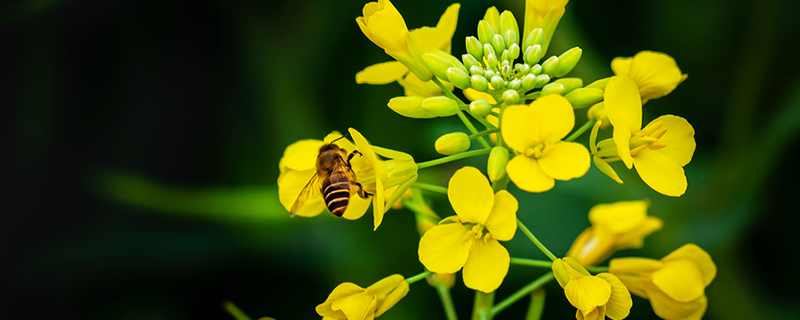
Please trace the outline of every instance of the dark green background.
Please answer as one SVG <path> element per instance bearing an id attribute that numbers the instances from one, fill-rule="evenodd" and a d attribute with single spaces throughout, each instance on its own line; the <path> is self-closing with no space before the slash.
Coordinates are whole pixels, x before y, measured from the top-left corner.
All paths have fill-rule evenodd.
<path id="1" fill-rule="evenodd" d="M 395 272 L 410 276 L 423 270 L 416 257 L 417 238 L 412 215 L 404 210 L 390 212 L 379 230 L 373 233 L 371 213 L 353 223 L 324 214 L 313 219 L 291 218 L 277 202 L 278 160 L 286 146 L 299 139 L 320 138 L 331 131 L 357 127 L 374 144 L 406 151 L 420 161 L 436 158 L 432 143 L 440 134 L 463 129 L 457 119 L 414 120 L 400 117 L 385 106 L 389 98 L 403 94 L 399 85 L 355 85 L 354 74 L 365 66 L 390 59 L 362 35 L 354 21 L 366 1 L 38 1 L 9 1 L 0 6 L 0 103 L 3 114 L 4 203 L 0 253 L 0 319 L 227 319 L 221 302 L 230 298 L 252 317 L 272 316 L 278 319 L 317 319 L 314 309 L 339 282 L 351 281 L 364 286 Z M 614 163 L 626 184 L 618 185 L 592 168 L 584 178 L 558 183 L 551 192 L 533 195 L 512 190 L 521 202 L 520 218 L 557 254 L 562 254 L 587 223 L 586 213 L 596 203 L 649 198 L 652 202 L 650 213 L 665 220 L 665 227 L 647 239 L 644 249 L 617 253 L 658 258 L 691 241 L 710 252 L 720 271 L 708 289 L 708 319 L 786 319 L 799 312 L 796 203 L 800 85 L 795 46 L 800 37 L 794 1 L 681 1 L 572 1 L 557 31 L 549 55 L 580 45 L 584 57 L 572 74 L 590 81 L 611 75 L 610 60 L 646 49 L 669 53 L 689 77 L 672 94 L 645 105 L 645 123 L 667 112 L 687 118 L 696 130 L 697 150 L 686 170 L 690 189 L 677 200 L 654 193 L 635 174 Z M 380 319 L 444 319 L 444 315 L 434 290 L 422 282 L 412 285 L 410 294 Z M 472 34 L 488 5 L 513 11 L 522 25 L 523 1 L 463 1 L 452 52 L 464 53 L 463 37 Z M 411 28 L 435 24 L 449 1 L 395 1 Z M 574 313 L 557 284 L 549 284 L 545 319 L 571 319 Z M 513 266 L 497 297 L 501 299 L 538 276 L 544 270 Z M 421 171 L 421 181 L 444 185 L 448 176 L 463 164 L 485 167 L 483 158 Z M 505 245 L 514 257 L 545 258 L 520 234 Z M 452 292 L 461 318 L 468 319 L 473 295 L 459 280 Z M 647 300 L 635 298 L 631 319 L 655 319 Z M 528 305 L 523 301 L 500 314 L 497 319 L 521 319 Z M 452 213 L 444 196 L 431 195 L 435 208 L 443 217 Z"/>

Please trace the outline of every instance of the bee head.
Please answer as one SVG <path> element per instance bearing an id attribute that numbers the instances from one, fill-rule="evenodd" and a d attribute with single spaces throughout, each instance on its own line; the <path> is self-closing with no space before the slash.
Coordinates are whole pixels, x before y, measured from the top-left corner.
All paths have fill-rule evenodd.
<path id="1" fill-rule="evenodd" d="M 320 154 L 330 150 L 335 150 L 342 149 L 333 143 L 327 143 L 329 144 L 325 144 L 320 147 L 319 152 Z"/>

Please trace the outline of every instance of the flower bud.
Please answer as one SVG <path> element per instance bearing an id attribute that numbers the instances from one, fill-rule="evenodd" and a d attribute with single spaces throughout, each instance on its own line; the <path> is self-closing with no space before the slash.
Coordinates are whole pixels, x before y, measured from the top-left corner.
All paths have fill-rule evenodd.
<path id="1" fill-rule="evenodd" d="M 468 53 L 474 57 L 477 61 L 481 61 L 483 54 L 483 45 L 478 39 L 473 36 L 467 36 L 466 39 L 466 49 Z"/>
<path id="2" fill-rule="evenodd" d="M 513 90 L 519 90 L 521 87 L 521 80 L 517 79 L 513 79 L 509 84 L 509 88 Z"/>
<path id="3" fill-rule="evenodd" d="M 543 72 L 546 74 L 551 75 L 552 77 L 556 77 L 554 73 L 557 68 L 559 64 L 559 60 L 557 56 L 552 56 L 546 60 L 542 63 Z"/>
<path id="4" fill-rule="evenodd" d="M 508 56 L 512 61 L 517 59 L 519 57 L 520 53 L 520 47 L 515 43 L 513 43 L 509 46 L 508 51 Z"/>
<path id="5" fill-rule="evenodd" d="M 447 71 L 448 80 L 455 86 L 462 90 L 466 89 L 470 87 L 470 76 L 464 71 L 454 67 L 450 67 Z"/>
<path id="6" fill-rule="evenodd" d="M 495 54 L 490 54 L 492 53 L 488 54 L 486 59 L 489 66 L 489 67 L 493 69 L 497 69 L 499 64 L 499 62 L 496 57 Z"/>
<path id="7" fill-rule="evenodd" d="M 591 106 L 600 101 L 603 100 L 604 92 L 603 90 L 595 88 L 580 88 L 572 91 L 565 95 L 565 97 L 570 103 L 574 109 L 582 109 Z"/>
<path id="8" fill-rule="evenodd" d="M 542 89 L 540 95 L 540 97 L 551 94 L 560 94 L 564 91 L 564 87 L 563 84 L 557 83 L 552 83 L 545 85 Z"/>
<path id="9" fill-rule="evenodd" d="M 457 114 L 460 110 L 456 101 L 444 96 L 437 96 L 424 99 L 421 105 L 423 109 L 436 116 L 442 117 L 451 116 Z"/>
<path id="10" fill-rule="evenodd" d="M 452 66 L 462 70 L 462 71 L 467 72 L 467 68 L 463 65 L 461 61 L 454 56 L 447 52 L 440 50 L 437 49 L 432 51 L 432 53 L 438 56 L 443 58 L 452 64 Z"/>
<path id="11" fill-rule="evenodd" d="M 535 88 L 541 88 L 547 84 L 550 80 L 550 79 L 549 75 L 545 74 L 541 74 L 537 76 L 536 75 Z"/>
<path id="12" fill-rule="evenodd" d="M 474 66 L 470 67 L 470 74 L 475 75 L 485 76 L 485 72 L 484 69 L 478 66 Z"/>
<path id="13" fill-rule="evenodd" d="M 486 70 L 484 76 L 485 78 L 490 79 L 496 75 L 497 75 L 494 71 L 490 70 Z"/>
<path id="14" fill-rule="evenodd" d="M 483 76 L 477 75 L 472 75 L 471 78 L 471 87 L 476 90 L 482 92 L 484 92 L 488 90 L 488 84 L 487 80 Z"/>
<path id="15" fill-rule="evenodd" d="M 451 63 L 442 57 L 431 53 L 426 53 L 422 55 L 422 57 L 424 62 L 430 71 L 437 77 L 441 79 L 447 79 L 447 69 L 454 66 Z"/>
<path id="16" fill-rule="evenodd" d="M 475 115 L 479 117 L 485 117 L 490 114 L 492 107 L 490 103 L 487 100 L 481 99 L 470 102 L 470 111 Z"/>
<path id="17" fill-rule="evenodd" d="M 507 105 L 511 105 L 516 104 L 519 102 L 519 95 L 517 91 L 513 89 L 512 90 L 508 90 L 504 92 L 503 93 L 503 97 L 504 101 Z M 516 79 L 511 82 L 515 81 L 520 82 L 518 81 L 520 80 Z"/>
<path id="18" fill-rule="evenodd" d="M 541 46 L 544 41 L 544 31 L 540 28 L 536 28 L 531 31 L 527 36 L 524 43 L 523 48 L 527 48 L 531 46 L 537 45 Z"/>
<path id="19" fill-rule="evenodd" d="M 483 45 L 483 55 L 487 60 L 489 54 L 492 54 L 496 55 L 496 53 L 491 44 L 487 43 Z"/>
<path id="20" fill-rule="evenodd" d="M 587 112 L 587 118 L 593 120 L 602 121 L 600 129 L 607 129 L 610 125 L 606 111 L 605 112 L 604 102 L 600 102 L 593 105 Z"/>
<path id="21" fill-rule="evenodd" d="M 502 53 L 506 48 L 505 42 L 502 36 L 496 33 L 493 37 L 491 42 L 492 46 L 496 53 Z"/>
<path id="22" fill-rule="evenodd" d="M 534 64 L 530 69 L 530 73 L 533 74 L 537 76 L 541 74 L 542 70 L 542 69 L 541 65 L 537 64 Z"/>
<path id="23" fill-rule="evenodd" d="M 581 58 L 582 50 L 578 47 L 573 47 L 560 55 L 558 58 L 559 63 L 557 67 L 554 72 L 556 77 L 561 77 L 569 73 L 575 66 Z"/>
<path id="24" fill-rule="evenodd" d="M 509 63 L 510 65 L 509 58 L 509 52 L 507 48 L 505 51 L 504 49 L 500 57 L 499 61 L 501 61 L 501 64 Z"/>
<path id="25" fill-rule="evenodd" d="M 606 78 L 600 79 L 593 82 L 586 86 L 588 88 L 596 88 L 604 90 L 607 85 L 607 84 L 611 78 L 612 77 L 608 77 Z"/>
<path id="26" fill-rule="evenodd" d="M 519 42 L 519 27 L 517 22 L 512 12 L 506 10 L 500 14 L 500 19 L 499 23 L 501 32 L 504 36 L 507 45 Z"/>
<path id="27" fill-rule="evenodd" d="M 445 155 L 451 155 L 463 152 L 469 149 L 470 145 L 470 141 L 468 136 L 464 133 L 460 132 L 455 132 L 446 134 L 438 138 L 435 143 L 435 148 L 438 153 Z"/>
<path id="28" fill-rule="evenodd" d="M 496 32 L 488 22 L 484 20 L 480 20 L 478 24 L 478 38 L 482 44 L 487 44 L 491 42 Z"/>
<path id="29" fill-rule="evenodd" d="M 463 54 L 462 57 L 463 64 L 464 64 L 467 70 L 471 70 L 472 66 L 476 66 L 480 68 L 481 64 L 473 55 L 469 54 Z"/>
<path id="30" fill-rule="evenodd" d="M 577 78 L 571 77 L 573 78 L 564 78 L 554 81 L 554 83 L 559 83 L 563 85 L 564 85 L 564 91 L 562 95 L 566 94 L 574 90 L 583 86 L 583 81 L 581 78 Z"/>
<path id="31" fill-rule="evenodd" d="M 504 60 L 503 66 L 500 69 L 501 75 L 506 78 L 510 77 L 512 75 L 512 71 L 513 71 L 510 65 L 506 64 Z"/>
<path id="32" fill-rule="evenodd" d="M 413 118 L 420 118 L 424 119 L 437 117 L 436 116 L 422 108 L 422 103 L 425 98 L 421 97 L 402 96 L 393 98 L 387 104 L 390 109 L 403 116 Z"/>
<path id="33" fill-rule="evenodd" d="M 538 45 L 534 45 L 526 48 L 524 52 L 525 52 L 525 54 L 523 58 L 526 63 L 532 65 L 538 63 L 541 59 L 544 54 L 542 47 Z"/>
<path id="34" fill-rule="evenodd" d="M 493 89 L 496 90 L 500 90 L 504 87 L 505 83 L 505 82 L 501 76 L 496 75 L 491 78 L 491 84 Z"/>
<path id="35" fill-rule="evenodd" d="M 496 182 L 502 179 L 506 175 L 505 167 L 509 159 L 509 154 L 508 150 L 504 147 L 497 146 L 492 149 L 488 158 L 487 169 L 487 173 L 489 178 L 491 182 Z"/>
<path id="36" fill-rule="evenodd" d="M 524 91 L 528 91 L 534 89 L 536 80 L 536 76 L 532 74 L 527 74 L 522 78 L 521 82 L 521 86 L 523 90 Z"/>

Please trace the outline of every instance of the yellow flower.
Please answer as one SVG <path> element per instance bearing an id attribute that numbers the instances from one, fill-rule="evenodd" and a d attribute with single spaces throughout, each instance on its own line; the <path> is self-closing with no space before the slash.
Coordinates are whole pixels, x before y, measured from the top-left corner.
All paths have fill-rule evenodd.
<path id="1" fill-rule="evenodd" d="M 561 287 L 565 289 L 565 294 L 570 304 L 577 308 L 576 316 L 577 320 L 603 320 L 607 316 L 612 319 L 622 319 L 628 316 L 632 303 L 630 293 L 623 283 L 615 275 L 608 273 L 600 273 L 593 276 L 575 260 L 569 257 L 553 260 L 552 269 L 555 277 Z"/>
<path id="2" fill-rule="evenodd" d="M 693 127 L 682 117 L 671 115 L 665 115 L 655 119 L 642 128 L 642 105 L 636 85 L 629 76 L 613 76 L 606 87 L 604 104 L 608 118 L 613 127 L 613 138 L 602 141 L 595 146 L 591 142 L 592 150 L 596 148 L 595 163 L 622 160 L 628 169 L 635 167 L 639 175 L 645 183 L 656 191 L 665 195 L 676 197 L 685 193 L 687 182 L 683 167 L 690 162 L 696 146 Z M 610 166 L 604 163 L 605 171 L 610 170 Z M 612 178 L 621 182 L 614 172 Z M 592 133 L 596 138 L 597 125 Z"/>
<path id="3" fill-rule="evenodd" d="M 580 143 L 560 141 L 574 128 L 574 111 L 568 101 L 560 95 L 549 95 L 536 100 L 529 106 L 518 105 L 506 107 L 502 116 L 501 133 L 506 144 L 514 150 L 517 155 L 507 163 L 506 169 L 508 176 L 520 189 L 530 192 L 543 192 L 551 189 L 554 185 L 556 179 L 564 181 L 583 176 L 588 170 L 590 165 L 588 150 Z"/>
<path id="4" fill-rule="evenodd" d="M 615 75 L 628 75 L 636 84 L 639 90 L 641 97 L 643 103 L 666 95 L 673 91 L 679 84 L 685 80 L 688 75 L 682 74 L 675 60 L 670 56 L 664 53 L 649 51 L 641 51 L 633 57 L 618 57 L 612 60 L 611 67 Z"/>
<path id="5" fill-rule="evenodd" d="M 441 89 L 433 82 L 420 80 L 414 73 L 409 73 L 409 69 L 397 60 L 375 64 L 362 70 L 356 74 L 356 81 L 359 85 L 363 83 L 372 84 L 387 84 L 396 81 L 404 87 L 406 96 L 415 96 L 428 97 L 441 95 Z M 456 27 L 460 4 L 452 4 L 441 17 L 436 27 L 424 27 L 416 29 L 410 31 L 411 36 L 418 42 L 423 52 L 431 52 L 436 49 L 449 53 L 451 49 L 451 40 Z M 450 83 L 445 84 L 452 88 Z"/>
<path id="6" fill-rule="evenodd" d="M 548 46 L 556 27 L 564 13 L 568 0 L 526 0 L 524 22 L 523 43 L 526 38 L 533 29 L 540 28 L 544 31 L 544 40 L 542 46 L 543 52 L 547 51 Z M 526 49 L 524 46 L 522 49 Z"/>
<path id="7" fill-rule="evenodd" d="M 448 187 L 448 197 L 456 215 L 446 218 L 438 225 L 427 231 L 421 238 L 418 250 L 419 260 L 429 270 L 439 273 L 454 273 L 463 268 L 463 281 L 468 288 L 485 292 L 492 292 L 498 288 L 507 274 L 510 262 L 509 252 L 497 241 L 507 241 L 512 239 L 516 231 L 516 214 L 519 202 L 507 191 L 503 189 L 495 194 L 486 177 L 481 174 L 479 170 L 473 167 L 460 168 L 451 178 Z"/>
<path id="8" fill-rule="evenodd" d="M 385 204 L 386 198 L 384 194 L 385 190 L 396 187 L 395 191 L 402 195 L 417 178 L 417 166 L 412 157 L 405 153 L 370 145 L 360 132 L 350 128 L 349 132 L 356 144 L 342 138 L 334 143 L 348 152 L 355 150 L 361 151 L 361 156 L 356 155 L 351 160 L 352 169 L 355 173 L 357 182 L 361 183 L 365 191 L 373 195 L 367 199 L 363 199 L 356 194 L 357 188 L 353 188 L 347 208 L 342 216 L 347 219 L 352 220 L 358 219 L 364 215 L 372 202 L 375 230 L 381 224 L 386 208 Z M 291 209 L 300 193 L 316 172 L 316 160 L 321 146 L 343 136 L 337 132 L 332 132 L 323 141 L 315 140 L 301 140 L 287 147 L 279 163 L 281 173 L 278 179 L 279 195 L 280 202 L 287 210 Z M 296 215 L 307 217 L 313 217 L 324 211 L 325 206 L 321 195 L 308 201 Z M 390 159 L 382 160 L 377 157 L 376 153 Z"/>
<path id="9" fill-rule="evenodd" d="M 640 258 L 620 258 L 611 260 L 608 271 L 618 276 L 631 292 L 650 301 L 655 313 L 662 318 L 671 320 L 680 319 L 701 319 L 707 307 L 707 299 L 704 292 L 705 288 L 711 283 L 718 271 L 709 254 L 694 244 L 687 244 L 659 260 Z"/>
<path id="10" fill-rule="evenodd" d="M 393 306 L 409 292 L 409 286 L 402 275 L 394 274 L 379 281 L 364 289 L 350 282 L 342 283 L 335 288 L 324 302 L 316 307 L 316 312 L 325 319 L 332 319 L 363 320 L 377 318 Z"/>
<path id="11" fill-rule="evenodd" d="M 645 237 L 661 228 L 663 223 L 659 218 L 648 216 L 646 212 L 648 205 L 645 201 L 627 201 L 608 204 L 600 204 L 593 207 L 589 213 L 589 219 L 592 225 L 579 235 L 566 255 L 573 258 L 582 265 L 587 266 L 595 265 L 604 260 L 616 251 L 631 248 L 641 248 Z"/>

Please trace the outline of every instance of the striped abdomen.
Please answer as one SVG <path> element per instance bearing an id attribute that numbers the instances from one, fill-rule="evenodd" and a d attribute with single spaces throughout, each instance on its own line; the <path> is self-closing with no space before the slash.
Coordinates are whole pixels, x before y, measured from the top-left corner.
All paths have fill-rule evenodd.
<path id="1" fill-rule="evenodd" d="M 341 217 L 346 209 L 349 202 L 351 187 L 350 181 L 345 172 L 337 170 L 331 173 L 328 177 L 324 179 L 321 186 L 323 195 L 326 205 L 330 212 L 338 217 Z"/>

